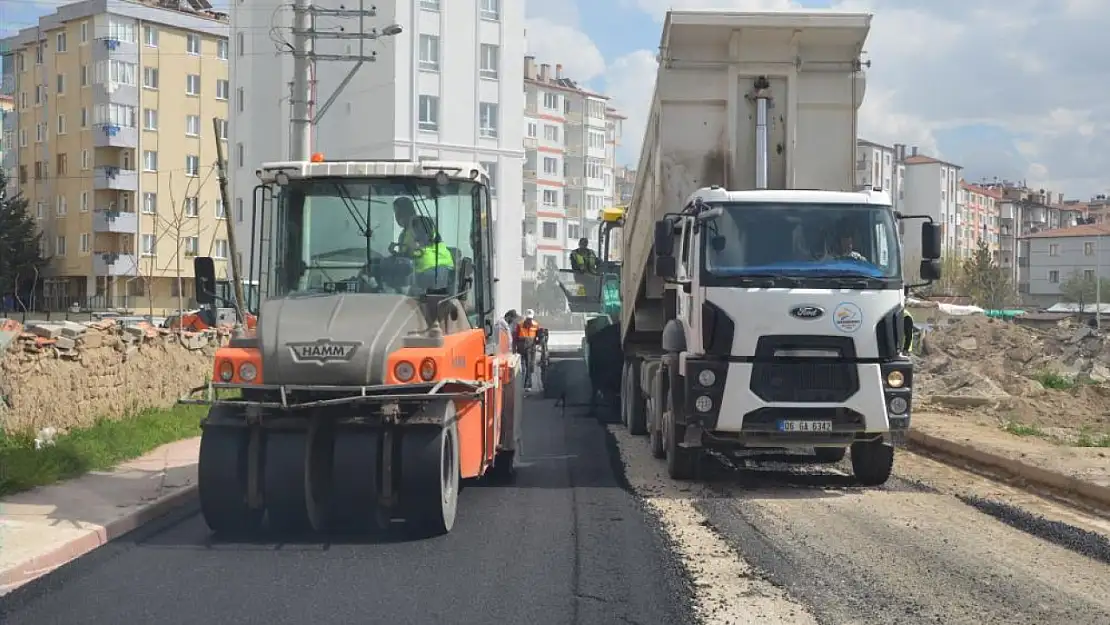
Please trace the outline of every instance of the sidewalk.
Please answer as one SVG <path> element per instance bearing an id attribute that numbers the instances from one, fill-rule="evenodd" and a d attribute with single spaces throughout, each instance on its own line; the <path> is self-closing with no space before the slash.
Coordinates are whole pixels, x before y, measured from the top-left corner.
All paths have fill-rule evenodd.
<path id="1" fill-rule="evenodd" d="M 95 472 L 76 479 L 10 496 L 0 500 L 0 595 L 5 593 L 52 570 L 161 515 L 194 493 L 199 437 L 165 445 L 112 471 Z"/>

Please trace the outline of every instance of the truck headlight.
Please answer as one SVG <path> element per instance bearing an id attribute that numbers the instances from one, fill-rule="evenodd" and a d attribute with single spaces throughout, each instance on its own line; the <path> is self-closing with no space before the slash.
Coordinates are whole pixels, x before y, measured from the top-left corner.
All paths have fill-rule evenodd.
<path id="1" fill-rule="evenodd" d="M 396 364 L 394 368 L 394 376 L 399 382 L 406 383 L 413 379 L 415 372 L 413 364 L 407 361 L 401 361 Z"/>
<path id="2" fill-rule="evenodd" d="M 239 375 L 240 379 L 246 382 L 253 382 L 257 376 L 257 368 L 253 363 L 245 362 L 240 365 L 239 370 Z"/>
<path id="3" fill-rule="evenodd" d="M 905 376 L 901 371 L 895 370 L 888 373 L 887 380 L 888 387 L 896 388 L 901 388 L 905 382 Z"/>
<path id="4" fill-rule="evenodd" d="M 225 360 L 220 363 L 219 370 L 219 376 L 222 382 L 230 382 L 234 376 L 234 367 L 231 361 Z"/>
<path id="5" fill-rule="evenodd" d="M 907 400 L 905 398 L 898 396 L 889 400 L 889 408 L 891 413 L 899 415 L 905 414 L 909 407 Z"/>
<path id="6" fill-rule="evenodd" d="M 708 395 L 701 395 L 695 401 L 695 408 L 698 412 L 707 413 L 713 408 L 713 401 Z"/>
<path id="7" fill-rule="evenodd" d="M 704 387 L 710 387 L 716 382 L 716 375 L 712 370 L 704 369 L 698 375 L 698 383 Z"/>

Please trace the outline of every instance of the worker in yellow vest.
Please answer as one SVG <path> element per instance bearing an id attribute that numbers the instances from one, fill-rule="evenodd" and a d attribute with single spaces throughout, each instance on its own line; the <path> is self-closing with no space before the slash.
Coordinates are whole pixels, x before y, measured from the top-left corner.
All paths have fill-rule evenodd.
<path id="1" fill-rule="evenodd" d="M 409 197 L 399 197 L 393 202 L 393 207 L 396 223 L 402 229 L 398 241 L 391 246 L 397 254 L 410 255 L 416 251 L 417 247 L 415 236 L 412 230 L 412 222 L 416 214 L 415 206 Z"/>
<path id="2" fill-rule="evenodd" d="M 411 230 L 416 249 L 411 254 L 414 262 L 415 286 L 421 290 L 450 288 L 450 277 L 455 265 L 451 250 L 443 243 L 431 218 L 422 216 L 413 219 Z"/>

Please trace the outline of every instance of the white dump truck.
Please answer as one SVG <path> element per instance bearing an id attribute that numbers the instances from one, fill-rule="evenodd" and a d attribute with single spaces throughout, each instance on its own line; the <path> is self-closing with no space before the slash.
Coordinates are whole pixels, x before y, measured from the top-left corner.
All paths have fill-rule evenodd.
<path id="1" fill-rule="evenodd" d="M 901 223 L 921 218 L 921 278 L 927 282 L 939 278 L 940 226 L 927 217 L 895 213 L 887 192 L 855 185 L 857 114 L 866 89 L 861 54 L 870 29 L 871 15 L 822 12 L 746 13 L 715 11 L 670 11 L 663 27 L 657 79 L 632 199 L 625 216 L 620 331 L 624 360 L 620 416 L 634 434 L 649 434 L 653 455 L 665 460 L 672 479 L 693 479 L 707 448 L 727 453 L 745 449 L 816 450 L 816 461 L 839 462 L 849 447 L 856 481 L 866 485 L 884 484 L 892 472 L 895 446 L 909 425 L 913 374 L 907 351 L 910 326 L 904 312 L 906 288 L 900 236 L 919 236 Z"/>

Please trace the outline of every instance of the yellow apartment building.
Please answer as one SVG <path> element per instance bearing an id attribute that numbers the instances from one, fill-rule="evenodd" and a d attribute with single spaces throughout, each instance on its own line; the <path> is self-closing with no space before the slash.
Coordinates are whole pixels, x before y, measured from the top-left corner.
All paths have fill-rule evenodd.
<path id="1" fill-rule="evenodd" d="M 87 309 L 125 309 L 158 315 L 179 307 L 179 291 L 186 307 L 193 306 L 192 260 L 197 254 L 214 256 L 220 276 L 228 257 L 226 209 L 219 196 L 215 118 L 226 151 L 229 86 L 228 16 L 212 10 L 206 0 L 189 0 L 191 7 L 163 1 L 89 0 L 61 6 L 36 24 L 0 42 L 4 57 L 2 93 L 14 98 L 14 113 L 4 116 L 4 136 L 13 138 L 3 153 L 3 166 L 24 194 L 42 229 L 44 254 L 51 259 L 47 273 L 40 277 L 36 308 L 55 311 L 76 306 Z"/>

